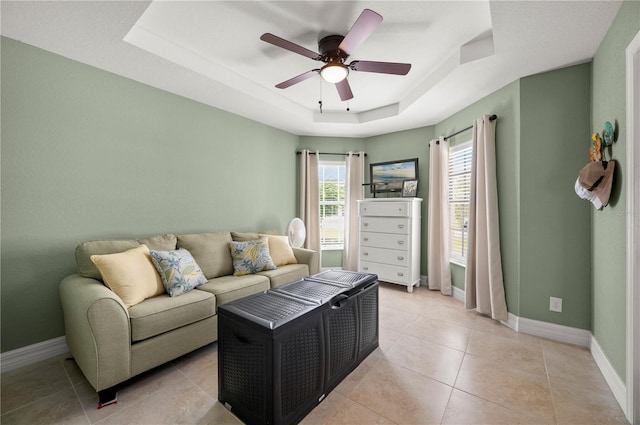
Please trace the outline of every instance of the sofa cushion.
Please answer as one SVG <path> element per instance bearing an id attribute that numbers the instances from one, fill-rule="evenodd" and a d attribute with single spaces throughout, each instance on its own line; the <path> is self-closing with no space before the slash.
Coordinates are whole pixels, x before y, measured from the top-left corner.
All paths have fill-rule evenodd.
<path id="1" fill-rule="evenodd" d="M 246 275 L 238 277 L 232 276 L 226 276 L 220 277 L 210 280 L 205 284 L 198 287 L 197 291 L 206 291 L 215 294 L 218 306 L 222 304 L 270 289 L 270 281 L 266 276 L 254 275 Z"/>
<path id="2" fill-rule="evenodd" d="M 146 244 L 149 250 L 162 251 L 168 251 L 175 250 L 177 245 L 177 237 L 172 234 L 166 234 L 164 235 L 159 235 L 148 238 L 137 240 L 141 244 Z"/>
<path id="3" fill-rule="evenodd" d="M 161 279 L 153 263 L 146 245 L 141 245 L 124 252 L 101 255 L 91 255 L 91 259 L 98 268 L 103 278 L 104 283 L 115 293 L 120 297 L 126 306 L 130 307 L 147 299 L 164 293 L 165 289 Z"/>
<path id="4" fill-rule="evenodd" d="M 260 239 L 251 241 L 241 242 L 231 241 L 229 245 L 233 260 L 234 276 L 240 276 L 248 274 L 253 274 L 260 271 L 276 269 L 269 253 L 269 247 L 267 237 L 261 237 Z"/>
<path id="5" fill-rule="evenodd" d="M 279 267 L 275 270 L 264 271 L 257 274 L 269 277 L 271 288 L 275 288 L 284 284 L 299 280 L 309 276 L 309 269 L 307 264 L 291 264 Z"/>
<path id="6" fill-rule="evenodd" d="M 236 241 L 241 241 L 239 242 L 245 241 L 256 240 L 260 238 L 260 235 L 277 235 L 277 231 L 270 229 L 259 232 L 238 232 L 232 231 L 231 234 L 233 240 Z"/>
<path id="7" fill-rule="evenodd" d="M 162 280 L 167 293 L 172 297 L 178 296 L 188 292 L 198 286 L 207 282 L 207 280 L 202 271 L 189 252 L 183 248 L 177 250 L 165 251 L 159 251 L 151 250 L 150 253 L 154 264 Z"/>
<path id="8" fill-rule="evenodd" d="M 97 255 L 117 253 L 122 252 L 143 244 L 147 245 L 150 250 L 171 250 L 175 249 L 177 240 L 174 234 L 166 234 L 138 240 L 113 240 L 91 241 L 85 242 L 77 246 L 75 253 L 78 271 L 82 276 L 98 280 L 102 280 L 102 276 L 96 266 L 90 259 L 91 255 Z"/>
<path id="9" fill-rule="evenodd" d="M 140 341 L 207 318 L 216 314 L 216 299 L 214 295 L 204 291 L 194 290 L 172 299 L 167 293 L 147 300 L 130 308 L 129 312 L 131 327 L 131 334 L 132 342 Z"/>
<path id="10" fill-rule="evenodd" d="M 243 242 L 246 241 L 256 240 L 260 237 L 258 233 L 256 232 L 238 232 L 232 231 L 231 234 L 233 241 Z"/>
<path id="11" fill-rule="evenodd" d="M 233 274 L 233 265 L 228 243 L 232 241 L 230 232 L 219 232 L 217 233 L 207 233 L 183 235 L 178 236 L 178 242 L 177 246 L 184 248 L 190 252 L 195 260 L 201 268 L 206 278 L 211 279 L 216 277 L 229 275 Z"/>
<path id="12" fill-rule="evenodd" d="M 91 260 L 91 255 L 100 255 L 118 253 L 140 246 L 139 242 L 135 240 L 112 240 L 110 241 L 90 241 L 82 243 L 77 246 L 75 253 L 78 271 L 83 277 L 92 278 L 98 280 L 102 280 L 102 275 L 96 266 Z"/>
<path id="13" fill-rule="evenodd" d="M 297 260 L 291 247 L 287 236 L 269 235 L 262 234 L 260 235 L 268 238 L 269 252 L 274 264 L 278 267 L 289 264 L 297 264 Z"/>

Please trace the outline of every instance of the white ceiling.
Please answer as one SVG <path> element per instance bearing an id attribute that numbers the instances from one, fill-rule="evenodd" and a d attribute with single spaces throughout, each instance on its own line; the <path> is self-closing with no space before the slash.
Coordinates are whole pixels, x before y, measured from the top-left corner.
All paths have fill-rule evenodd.
<path id="1" fill-rule="evenodd" d="M 3 1 L 0 5 L 2 35 L 15 39 L 132 79 L 251 119 L 299 135 L 364 137 L 434 124 L 518 78 L 590 60 L 618 11 L 620 1 L 284 1 Z M 276 89 L 274 85 L 316 67 L 320 63 L 261 41 L 260 35 L 269 32 L 314 51 L 318 51 L 317 40 L 329 34 L 345 35 L 365 7 L 378 12 L 385 20 L 348 59 L 412 63 L 408 76 L 353 72 L 348 77 L 355 98 L 348 102 L 341 102 L 334 87 L 317 76 L 286 89 Z M 319 110 L 319 99 L 323 101 L 323 114 Z"/>

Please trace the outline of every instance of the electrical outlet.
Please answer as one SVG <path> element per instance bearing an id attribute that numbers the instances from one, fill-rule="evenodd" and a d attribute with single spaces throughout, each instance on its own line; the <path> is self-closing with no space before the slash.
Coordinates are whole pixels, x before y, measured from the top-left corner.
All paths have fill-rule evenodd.
<path id="1" fill-rule="evenodd" d="M 562 312 L 562 298 L 552 297 L 550 297 L 550 303 L 549 307 L 550 311 L 557 312 Z"/>

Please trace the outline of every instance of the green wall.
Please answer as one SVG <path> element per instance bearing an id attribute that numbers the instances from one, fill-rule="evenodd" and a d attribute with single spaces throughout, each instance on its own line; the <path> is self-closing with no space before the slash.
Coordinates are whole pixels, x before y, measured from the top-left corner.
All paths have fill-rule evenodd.
<path id="1" fill-rule="evenodd" d="M 2 292 L 2 352 L 64 335 L 58 287 L 61 278 L 75 271 L 74 248 L 82 241 L 109 238 L 135 238 L 170 232 L 176 234 L 206 231 L 275 229 L 282 232 L 297 208 L 293 194 L 297 177 L 294 154 L 299 137 L 260 124 L 3 37 L 1 51 L 2 117 L 1 176 Z"/>
<path id="2" fill-rule="evenodd" d="M 590 88 L 591 64 L 587 63 L 520 79 L 521 114 L 520 126 L 520 316 L 583 329 L 590 329 L 591 315 L 590 215 L 591 203 L 576 196 L 574 186 L 580 169 L 589 162 L 588 149 L 590 145 Z M 549 311 L 549 296 L 563 298 L 563 311 L 559 313 Z"/>
<path id="3" fill-rule="evenodd" d="M 591 120 L 591 131 L 601 133 L 606 121 L 617 122 L 618 138 L 611 151 L 612 156 L 617 162 L 609 205 L 601 211 L 591 211 L 591 223 L 592 233 L 590 262 L 592 266 L 592 293 L 593 311 L 591 328 L 595 338 L 622 380 L 626 379 L 626 301 L 625 288 L 626 218 L 627 213 L 625 180 L 626 151 L 627 137 L 625 132 L 626 118 L 625 49 L 640 29 L 640 2 L 625 0 L 615 20 L 594 56 L 591 85 L 592 97 Z"/>

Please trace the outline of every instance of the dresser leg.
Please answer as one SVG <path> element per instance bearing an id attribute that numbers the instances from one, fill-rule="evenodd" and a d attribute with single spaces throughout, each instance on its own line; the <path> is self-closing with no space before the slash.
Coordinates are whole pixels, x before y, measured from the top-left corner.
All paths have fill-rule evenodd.
<path id="1" fill-rule="evenodd" d="M 407 291 L 410 293 L 414 292 L 413 291 L 413 287 L 414 286 L 411 285 L 407 286 Z"/>

